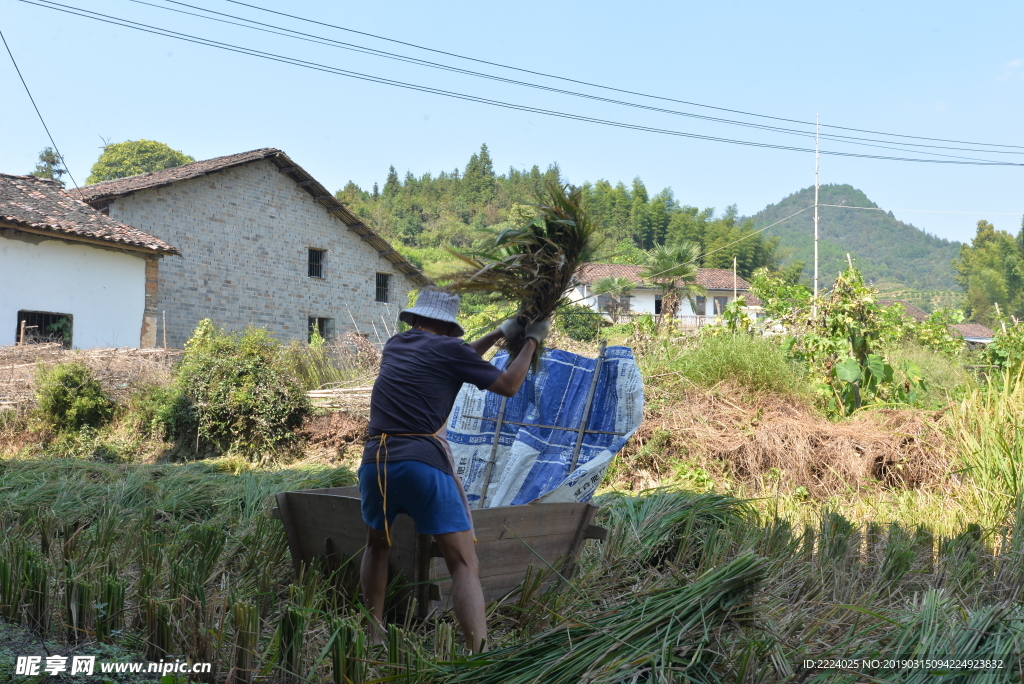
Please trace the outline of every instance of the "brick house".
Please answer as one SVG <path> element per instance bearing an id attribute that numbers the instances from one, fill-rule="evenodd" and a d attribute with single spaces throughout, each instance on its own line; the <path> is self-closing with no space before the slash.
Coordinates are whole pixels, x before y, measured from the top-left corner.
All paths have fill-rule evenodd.
<path id="1" fill-rule="evenodd" d="M 727 269 L 699 268 L 694 281 L 706 289 L 707 295 L 696 297 L 692 303 L 684 297 L 680 303 L 676 316 L 681 328 L 698 328 L 717 319 L 734 296 L 743 296 L 746 304 L 745 311 L 755 319 L 760 309 L 760 301 L 750 291 L 750 283 Z M 596 311 L 605 311 L 609 298 L 605 295 L 593 295 L 593 285 L 605 277 L 622 277 L 631 280 L 636 286 L 628 292 L 629 311 L 634 314 L 661 315 L 661 291 L 658 286 L 644 281 L 640 274 L 645 267 L 639 265 L 590 263 L 582 266 L 576 275 L 576 281 L 568 296 L 571 301 L 592 308 Z"/>
<path id="2" fill-rule="evenodd" d="M 166 318 L 168 346 L 181 347 L 203 317 L 234 330 L 250 325 L 266 327 L 280 339 L 307 339 L 314 326 L 325 337 L 345 331 L 359 332 L 375 342 L 386 339 L 411 290 L 431 283 L 427 278 L 281 150 L 267 148 L 188 164 L 177 168 L 99 183 L 82 188 L 80 196 L 95 209 L 177 245 L 183 257 L 161 267 L 158 309 Z"/>
<path id="3" fill-rule="evenodd" d="M 68 193 L 56 181 L 28 176 L 0 174 L 0 345 L 12 345 L 22 342 L 54 340 L 76 348 L 155 346 L 159 263 L 164 255 L 178 255 L 178 251 L 164 241 L 100 213 Z"/>

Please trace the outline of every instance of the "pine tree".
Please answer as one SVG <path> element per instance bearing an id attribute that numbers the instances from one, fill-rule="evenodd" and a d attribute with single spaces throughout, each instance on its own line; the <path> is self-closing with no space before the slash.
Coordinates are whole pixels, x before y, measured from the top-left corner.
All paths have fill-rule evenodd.
<path id="1" fill-rule="evenodd" d="M 393 165 L 389 167 L 389 172 L 384 186 L 383 193 L 384 198 L 389 199 L 397 195 L 401 188 L 401 184 L 399 180 L 394 166 Z"/>
<path id="2" fill-rule="evenodd" d="M 39 160 L 34 170 L 29 175 L 42 178 L 46 178 L 58 181 L 63 186 L 64 184 L 61 178 L 67 171 L 64 167 L 62 161 L 52 147 L 45 147 L 39 154 Z"/>

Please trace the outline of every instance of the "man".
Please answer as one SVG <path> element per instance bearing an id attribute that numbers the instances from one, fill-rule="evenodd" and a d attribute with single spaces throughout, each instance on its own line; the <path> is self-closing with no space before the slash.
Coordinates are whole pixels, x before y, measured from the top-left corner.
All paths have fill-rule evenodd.
<path id="1" fill-rule="evenodd" d="M 547 335 L 551 324 L 545 320 L 522 327 L 511 319 L 471 344 L 462 341 L 463 330 L 456 321 L 460 297 L 444 291 L 429 289 L 421 291 L 415 307 L 401 311 L 398 318 L 413 328 L 391 337 L 383 348 L 380 371 L 372 391 L 369 434 L 358 475 L 363 520 L 367 527 L 367 544 L 360 570 L 364 603 L 374 618 L 372 642 L 380 642 L 390 543 L 389 527 L 398 513 L 410 514 L 419 533 L 433 535 L 445 560 L 453 582 L 454 609 L 469 648 L 479 653 L 486 637 L 485 606 L 478 571 L 471 517 L 461 482 L 456 477 L 445 436 L 446 421 L 462 384 L 469 383 L 507 397 L 515 396 L 526 377 L 534 351 Z M 501 338 L 522 334 L 527 338 L 519 355 L 502 372 L 481 357 Z"/>

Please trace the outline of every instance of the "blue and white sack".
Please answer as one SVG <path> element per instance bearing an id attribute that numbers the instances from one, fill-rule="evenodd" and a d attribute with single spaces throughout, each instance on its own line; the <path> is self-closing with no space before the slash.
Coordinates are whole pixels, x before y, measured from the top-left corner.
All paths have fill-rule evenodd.
<path id="1" fill-rule="evenodd" d="M 598 361 L 561 350 L 547 350 L 542 357 L 539 372 L 531 372 L 516 396 L 508 399 L 485 502 L 481 503 L 502 397 L 468 384 L 461 389 L 449 418 L 447 434 L 457 472 L 464 485 L 472 508 L 525 504 L 539 499 L 546 502 L 585 502 L 593 495 L 612 459 L 643 421 L 643 387 L 641 375 L 630 347 L 607 347 L 585 429 L 621 435 L 585 433 L 575 470 L 570 476 L 570 465 L 588 395 Z M 492 360 L 495 366 L 504 369 L 509 356 L 503 351 Z"/>

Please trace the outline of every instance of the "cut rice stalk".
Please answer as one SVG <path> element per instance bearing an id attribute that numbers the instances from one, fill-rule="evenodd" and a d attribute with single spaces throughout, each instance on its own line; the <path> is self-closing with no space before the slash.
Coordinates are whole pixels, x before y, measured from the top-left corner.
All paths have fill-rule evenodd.
<path id="1" fill-rule="evenodd" d="M 582 205 L 583 193 L 581 188 L 550 183 L 534 205 L 538 214 L 523 227 L 502 230 L 495 235 L 479 250 L 471 254 L 452 253 L 467 264 L 468 268 L 449 276 L 449 289 L 455 292 L 496 294 L 517 305 L 516 318 L 523 325 L 546 319 L 566 301 L 565 295 L 578 268 L 592 258 L 599 245 L 596 226 L 590 219 Z M 520 335 L 503 343 L 513 360 L 525 344 L 525 337 Z M 540 346 L 534 354 L 534 368 L 543 350 Z"/>

